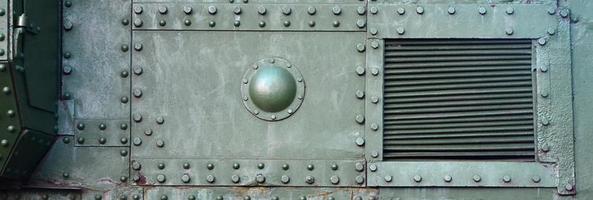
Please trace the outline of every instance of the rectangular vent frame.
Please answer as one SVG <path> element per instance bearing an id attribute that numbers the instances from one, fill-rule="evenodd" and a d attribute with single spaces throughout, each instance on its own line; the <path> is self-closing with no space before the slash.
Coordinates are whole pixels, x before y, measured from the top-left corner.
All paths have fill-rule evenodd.
<path id="1" fill-rule="evenodd" d="M 384 43 L 383 62 L 383 161 L 427 161 L 450 160 L 479 161 L 536 161 L 535 120 L 535 76 L 532 70 L 535 56 L 532 40 L 528 39 L 386 39 Z"/>

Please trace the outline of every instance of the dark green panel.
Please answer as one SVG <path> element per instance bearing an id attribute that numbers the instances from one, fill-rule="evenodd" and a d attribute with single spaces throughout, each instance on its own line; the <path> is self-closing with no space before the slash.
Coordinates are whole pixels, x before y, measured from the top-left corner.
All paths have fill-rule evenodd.
<path id="1" fill-rule="evenodd" d="M 36 169 L 38 163 L 45 155 L 49 150 L 54 142 L 55 136 L 48 135 L 40 132 L 35 131 L 25 130 L 17 142 L 6 166 L 3 176 L 13 178 L 28 178 L 31 173 Z"/>

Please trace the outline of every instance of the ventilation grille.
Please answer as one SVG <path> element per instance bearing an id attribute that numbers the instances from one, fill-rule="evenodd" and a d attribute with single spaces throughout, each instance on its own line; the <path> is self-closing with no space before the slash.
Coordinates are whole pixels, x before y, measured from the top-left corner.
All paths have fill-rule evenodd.
<path id="1" fill-rule="evenodd" d="M 436 159 L 447 160 L 494 160 L 533 161 L 535 157 L 533 118 L 533 96 L 531 64 L 532 60 L 532 40 L 495 40 L 491 39 L 443 40 L 424 40 L 385 40 L 384 105 L 384 160 L 432 160 Z"/>

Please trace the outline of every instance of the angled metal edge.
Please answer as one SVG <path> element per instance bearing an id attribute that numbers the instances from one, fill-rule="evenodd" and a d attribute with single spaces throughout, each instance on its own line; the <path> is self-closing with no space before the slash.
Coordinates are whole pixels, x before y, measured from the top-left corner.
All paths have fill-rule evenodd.
<path id="1" fill-rule="evenodd" d="M 138 185 L 160 185 L 191 186 L 195 185 L 214 186 L 293 186 L 316 187 L 324 186 L 329 187 L 345 186 L 358 187 L 365 185 L 365 161 L 339 160 L 222 160 L 211 159 L 207 160 L 185 159 L 138 159 L 131 162 L 132 173 L 132 180 Z"/>
<path id="2" fill-rule="evenodd" d="M 396 3 L 392 4 L 370 3 L 369 8 L 368 21 L 369 25 L 368 32 L 372 37 L 383 38 L 537 38 L 547 35 L 548 29 L 554 29 L 558 21 L 555 5 L 531 4 L 404 4 Z"/>
<path id="3" fill-rule="evenodd" d="M 6 177 L 22 179 L 30 176 L 36 168 L 38 163 L 39 163 L 49 150 L 54 142 L 55 136 L 42 133 L 37 131 L 29 130 L 24 130 L 15 145 L 14 149 L 9 158 L 5 170 L 2 175 Z"/>
<path id="4" fill-rule="evenodd" d="M 133 7 L 133 30 L 217 30 L 256 31 L 366 31 L 366 11 L 364 3 L 360 1 L 353 4 L 250 4 L 236 5 L 224 3 L 135 3 Z"/>

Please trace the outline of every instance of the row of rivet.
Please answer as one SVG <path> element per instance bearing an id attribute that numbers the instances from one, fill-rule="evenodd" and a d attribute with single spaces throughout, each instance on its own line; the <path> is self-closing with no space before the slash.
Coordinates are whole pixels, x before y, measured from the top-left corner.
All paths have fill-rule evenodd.
<path id="1" fill-rule="evenodd" d="M 13 121 L 16 116 L 16 112 L 12 109 L 9 109 L 5 111 L 8 120 Z M 12 93 L 10 86 L 10 85 L 6 86 L 1 86 L 2 90 L 2 93 L 9 98 Z M 0 139 L 0 147 L 4 148 L 9 149 L 11 144 L 10 143 L 8 139 L 4 138 Z M 6 128 L 6 132 L 9 133 L 15 133 L 17 128 L 13 125 L 8 125 Z M 0 73 L 8 72 L 8 68 L 6 64 L 0 64 Z M 0 9 L 0 16 L 4 16 L 5 12 L 3 9 Z M 0 160 L 3 160 L 4 158 L 2 154 L 0 154 Z M 0 39 L 3 38 L 3 33 L 1 36 L 0 34 Z"/>
<path id="2" fill-rule="evenodd" d="M 6 41 L 6 33 L 4 32 L 0 32 L 0 43 L 5 44 L 6 44 L 5 39 Z M 4 18 L 6 15 L 6 9 L 2 8 L 0 8 L 0 19 L 6 21 L 6 19 Z M 6 50 L 4 48 L 0 48 L 0 56 L 5 56 L 6 54 Z M 6 30 L 5 28 L 4 30 Z"/>

